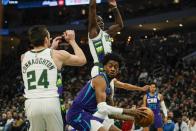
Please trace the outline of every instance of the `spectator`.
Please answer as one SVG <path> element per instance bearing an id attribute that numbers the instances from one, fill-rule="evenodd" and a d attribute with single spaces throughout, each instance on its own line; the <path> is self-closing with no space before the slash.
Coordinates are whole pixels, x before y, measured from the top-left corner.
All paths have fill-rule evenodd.
<path id="1" fill-rule="evenodd" d="M 182 116 L 181 112 L 177 111 L 175 113 L 176 121 L 174 131 L 188 131 L 188 126 L 185 121 L 182 120 Z"/>
<path id="2" fill-rule="evenodd" d="M 122 124 L 122 131 L 130 131 L 132 129 L 133 125 L 133 121 L 123 121 Z"/>
<path id="3" fill-rule="evenodd" d="M 22 126 L 24 122 L 21 115 L 20 115 L 16 113 L 15 117 L 14 115 L 14 120 L 12 124 L 12 130 L 15 131 L 21 131 Z"/>
<path id="4" fill-rule="evenodd" d="M 3 131 L 11 131 L 12 129 L 12 123 L 14 120 L 12 116 L 12 112 L 10 111 L 8 111 L 7 114 L 7 120 L 4 128 Z"/>
<path id="5" fill-rule="evenodd" d="M 196 118 L 194 117 L 193 116 L 190 120 L 188 127 L 189 125 L 189 131 L 196 131 Z"/>
<path id="6" fill-rule="evenodd" d="M 0 131 L 2 131 L 7 121 L 7 117 L 6 113 L 3 113 L 0 119 Z"/>
<path id="7" fill-rule="evenodd" d="M 163 130 L 166 131 L 173 131 L 175 127 L 175 124 L 172 119 L 173 119 L 173 113 L 171 110 L 169 113 L 168 111 L 168 116 L 166 122 L 164 123 Z"/>

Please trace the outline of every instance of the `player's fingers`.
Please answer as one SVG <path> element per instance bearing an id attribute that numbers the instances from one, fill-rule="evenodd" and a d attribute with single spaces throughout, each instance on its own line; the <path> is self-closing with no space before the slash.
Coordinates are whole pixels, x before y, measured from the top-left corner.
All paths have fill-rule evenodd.
<path id="1" fill-rule="evenodd" d="M 146 117 L 147 119 L 148 115 L 146 112 L 142 111 L 138 111 L 139 116 L 142 117 Z"/>
<path id="2" fill-rule="evenodd" d="M 55 37 L 55 39 L 61 39 L 62 37 L 63 36 L 59 36 Z"/>
<path id="3" fill-rule="evenodd" d="M 146 110 L 148 109 L 146 107 L 141 107 L 137 109 L 143 111 Z"/>
<path id="4" fill-rule="evenodd" d="M 53 41 L 56 41 L 61 39 L 63 37 L 60 36 L 58 36 L 54 38 Z"/>
<path id="5" fill-rule="evenodd" d="M 142 116 L 147 118 L 148 117 L 148 113 L 144 112 L 142 112 Z"/>

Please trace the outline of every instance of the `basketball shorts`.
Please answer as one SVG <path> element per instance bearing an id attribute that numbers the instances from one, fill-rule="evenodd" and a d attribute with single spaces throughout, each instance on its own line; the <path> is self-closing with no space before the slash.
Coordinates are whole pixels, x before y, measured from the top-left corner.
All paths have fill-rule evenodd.
<path id="1" fill-rule="evenodd" d="M 91 125 L 92 121 L 95 121 L 100 124 L 98 126 L 97 129 L 101 128 L 99 127 L 103 127 L 103 125 L 102 124 L 104 120 L 100 118 L 94 116 L 90 113 L 84 111 L 80 111 L 76 113 L 74 113 L 70 110 L 69 110 L 66 117 L 67 117 L 67 123 L 73 127 L 75 129 L 81 131 L 91 131 L 91 127 L 95 125 Z"/>
<path id="2" fill-rule="evenodd" d="M 160 113 L 155 113 L 154 116 L 154 122 L 153 126 L 156 128 L 162 128 L 163 127 L 163 123 L 162 118 Z"/>

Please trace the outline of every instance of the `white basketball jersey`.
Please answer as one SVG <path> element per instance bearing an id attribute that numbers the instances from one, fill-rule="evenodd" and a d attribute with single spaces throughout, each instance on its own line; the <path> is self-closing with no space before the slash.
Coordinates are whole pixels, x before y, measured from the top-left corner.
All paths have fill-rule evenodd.
<path id="1" fill-rule="evenodd" d="M 110 53 L 112 52 L 112 48 L 111 45 L 112 47 L 111 40 L 109 34 L 108 34 L 104 31 L 100 29 L 100 31 L 97 37 L 96 37 L 92 39 L 88 38 L 90 51 L 92 55 L 94 62 L 95 63 L 102 62 L 100 61 L 104 59 L 102 58 L 106 55 L 104 54 Z"/>
<path id="2" fill-rule="evenodd" d="M 38 52 L 28 51 L 24 54 L 24 57 L 22 63 L 22 74 L 25 87 L 25 97 L 28 98 L 40 98 L 53 97 L 57 97 L 59 96 L 57 92 L 57 81 L 58 71 L 56 66 L 51 56 L 51 49 L 48 48 Z"/>

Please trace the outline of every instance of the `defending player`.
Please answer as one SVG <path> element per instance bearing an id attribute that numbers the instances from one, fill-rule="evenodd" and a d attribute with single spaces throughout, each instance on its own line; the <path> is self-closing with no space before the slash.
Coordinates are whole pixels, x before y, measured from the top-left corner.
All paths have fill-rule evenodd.
<path id="1" fill-rule="evenodd" d="M 106 103 L 107 95 L 108 97 L 111 93 L 110 81 L 114 78 L 116 77 L 119 72 L 119 68 L 121 64 L 121 61 L 118 55 L 112 54 L 107 54 L 104 58 L 103 62 L 104 68 L 104 72 L 96 76 L 87 82 L 87 84 L 81 90 L 78 94 L 68 112 L 66 118 L 67 116 L 67 122 L 73 127 L 77 130 L 96 131 L 103 131 L 107 130 L 114 131 L 118 131 L 119 129 L 115 126 L 113 125 L 113 121 L 107 117 L 109 116 L 107 115 L 112 115 L 118 117 L 118 115 L 126 114 L 125 118 L 129 120 L 133 118 L 127 118 L 127 116 L 132 116 L 141 118 L 142 117 L 146 117 L 146 114 L 142 111 L 144 110 L 134 109 L 136 110 L 131 109 L 127 109 L 119 108 L 111 106 Z M 121 82 L 115 79 L 114 83 L 116 87 L 130 89 L 130 90 L 134 88 L 137 90 L 142 90 L 142 88 L 129 84 Z M 121 116 L 119 117 L 123 117 L 122 120 L 125 117 Z"/>
<path id="2" fill-rule="evenodd" d="M 91 71 L 91 76 L 93 77 L 99 74 L 99 72 L 102 72 L 103 70 L 103 66 L 101 63 L 105 54 L 110 53 L 112 52 L 111 41 L 110 35 L 111 37 L 115 35 L 116 35 L 118 31 L 120 31 L 123 27 L 124 26 L 123 23 L 120 13 L 117 7 L 117 4 L 115 0 L 108 0 L 109 2 L 110 9 L 113 13 L 115 17 L 115 23 L 111 26 L 110 26 L 108 30 L 104 30 L 104 26 L 103 19 L 99 16 L 97 16 L 96 11 L 96 0 L 90 0 L 89 11 L 89 19 L 88 32 L 89 46 L 94 62 L 94 66 Z"/>
<path id="3" fill-rule="evenodd" d="M 23 55 L 21 56 L 22 74 L 25 87 L 25 95 L 26 99 L 25 104 L 25 109 L 27 118 L 30 122 L 30 131 L 63 131 L 63 122 L 61 114 L 59 99 L 59 95 L 57 91 L 58 70 L 62 70 L 61 69 L 63 65 L 81 66 L 86 63 L 86 59 L 84 54 L 75 41 L 75 35 L 74 31 L 70 30 L 65 31 L 63 35 L 66 41 L 71 45 L 73 49 L 75 54 L 73 55 L 63 50 L 56 50 L 50 49 L 50 34 L 45 26 L 36 25 L 29 29 L 29 37 L 30 41 L 34 48 L 32 50 L 28 51 Z M 58 44 L 57 38 L 54 42 L 53 46 Z"/>
<path id="4" fill-rule="evenodd" d="M 143 106 L 150 108 L 153 111 L 154 115 L 154 123 L 150 128 L 155 129 L 159 130 L 157 131 L 161 131 L 163 130 L 162 126 L 163 128 L 162 116 L 161 118 L 160 108 L 162 108 L 164 116 L 165 116 L 166 119 L 167 117 L 167 110 L 164 102 L 163 97 L 156 89 L 157 88 L 155 83 L 151 83 L 149 90 L 149 91 L 143 98 Z M 146 127 L 145 126 L 144 131 L 149 131 L 149 128 L 150 127 Z"/>

